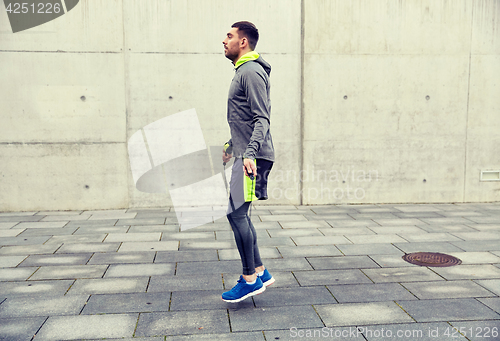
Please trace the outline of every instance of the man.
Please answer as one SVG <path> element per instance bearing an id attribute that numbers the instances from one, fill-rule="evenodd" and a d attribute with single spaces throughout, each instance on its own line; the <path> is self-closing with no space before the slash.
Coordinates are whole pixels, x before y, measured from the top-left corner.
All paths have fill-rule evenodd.
<path id="1" fill-rule="evenodd" d="M 263 292 L 267 286 L 273 284 L 274 280 L 261 261 L 257 243 L 257 233 L 247 213 L 253 200 L 267 199 L 267 179 L 274 161 L 274 150 L 270 130 L 270 89 L 269 76 L 271 69 L 270 65 L 260 57 L 258 53 L 254 52 L 259 36 L 257 28 L 252 23 L 244 21 L 233 24 L 223 43 L 226 57 L 232 61 L 235 70 L 235 74 L 229 89 L 227 117 L 231 132 L 231 139 L 225 146 L 223 152 L 223 161 L 228 162 L 234 154 L 235 158 L 230 184 L 230 203 L 227 217 L 233 231 L 243 267 L 243 272 L 236 286 L 229 291 L 222 294 L 222 299 L 227 302 L 238 302 L 256 294 Z"/>

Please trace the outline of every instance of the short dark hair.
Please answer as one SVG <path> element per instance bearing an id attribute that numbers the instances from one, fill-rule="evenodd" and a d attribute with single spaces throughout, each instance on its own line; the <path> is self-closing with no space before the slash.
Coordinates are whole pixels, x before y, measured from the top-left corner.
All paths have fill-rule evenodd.
<path id="1" fill-rule="evenodd" d="M 246 21 L 240 21 L 240 22 L 233 23 L 232 28 L 238 28 L 238 35 L 239 33 L 239 36 L 241 31 L 241 35 L 247 38 L 250 46 L 251 50 L 254 50 L 257 44 L 259 37 L 258 29 L 256 27 L 253 23 Z"/>

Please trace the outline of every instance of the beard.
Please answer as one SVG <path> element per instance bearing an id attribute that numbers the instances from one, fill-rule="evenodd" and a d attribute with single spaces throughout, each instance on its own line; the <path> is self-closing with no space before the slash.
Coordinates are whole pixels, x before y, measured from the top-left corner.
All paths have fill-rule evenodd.
<path id="1" fill-rule="evenodd" d="M 225 51 L 225 57 L 232 61 L 234 65 L 235 61 L 236 62 L 239 55 L 239 51 L 237 52 L 231 51 L 228 49 L 226 50 Z"/>

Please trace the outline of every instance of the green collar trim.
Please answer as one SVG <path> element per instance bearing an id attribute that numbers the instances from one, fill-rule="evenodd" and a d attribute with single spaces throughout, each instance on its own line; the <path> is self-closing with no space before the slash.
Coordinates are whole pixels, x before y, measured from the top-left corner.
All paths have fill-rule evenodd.
<path id="1" fill-rule="evenodd" d="M 249 61 L 256 60 L 259 56 L 259 54 L 254 51 L 250 51 L 242 56 L 240 58 L 236 63 L 234 67 L 236 69 L 243 64 Z"/>

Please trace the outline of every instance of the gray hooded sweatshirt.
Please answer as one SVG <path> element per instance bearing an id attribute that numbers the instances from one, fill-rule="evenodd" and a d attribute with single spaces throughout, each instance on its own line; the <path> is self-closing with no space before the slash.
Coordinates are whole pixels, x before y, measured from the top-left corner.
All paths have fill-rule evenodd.
<path id="1" fill-rule="evenodd" d="M 263 159 L 274 162 L 274 149 L 270 129 L 270 112 L 271 108 L 270 97 L 270 85 L 269 78 L 271 66 L 253 51 L 242 56 L 237 62 L 235 66 L 235 74 L 229 89 L 227 119 L 231 132 L 231 139 L 228 143 L 233 147 L 233 155 L 238 158 Z"/>

